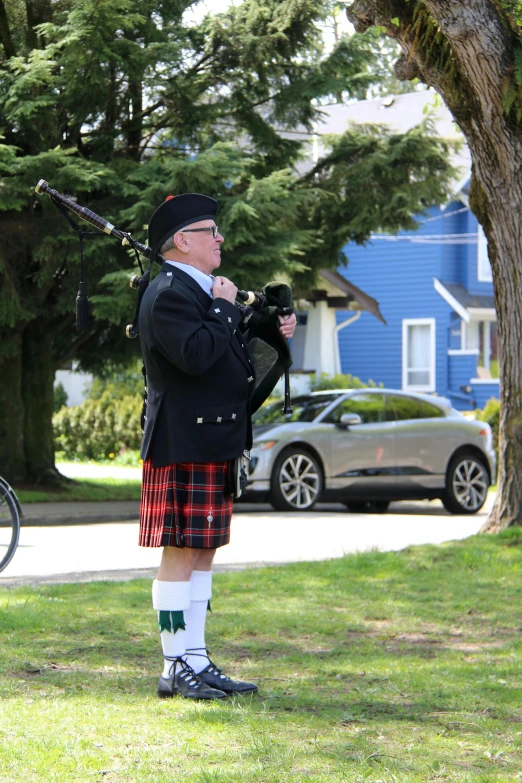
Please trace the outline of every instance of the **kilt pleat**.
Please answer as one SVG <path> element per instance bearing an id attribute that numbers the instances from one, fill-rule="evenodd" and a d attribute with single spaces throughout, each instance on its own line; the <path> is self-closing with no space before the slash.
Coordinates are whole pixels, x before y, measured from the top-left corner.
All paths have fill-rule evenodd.
<path id="1" fill-rule="evenodd" d="M 233 503 L 232 496 L 225 492 L 229 461 L 209 463 L 177 463 L 154 469 L 151 459 L 143 463 L 140 515 L 139 546 L 158 547 L 168 546 L 212 549 L 228 544 L 230 537 L 230 526 Z"/>

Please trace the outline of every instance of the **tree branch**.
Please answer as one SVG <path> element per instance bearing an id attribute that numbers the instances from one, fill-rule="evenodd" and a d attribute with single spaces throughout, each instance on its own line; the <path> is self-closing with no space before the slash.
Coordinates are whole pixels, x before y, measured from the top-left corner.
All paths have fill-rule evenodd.
<path id="1" fill-rule="evenodd" d="M 71 342 L 67 350 L 58 357 L 55 362 L 57 368 L 59 367 L 75 358 L 78 350 L 81 346 L 96 335 L 98 327 L 96 326 L 91 326 L 90 328 L 79 333 L 77 337 Z"/>

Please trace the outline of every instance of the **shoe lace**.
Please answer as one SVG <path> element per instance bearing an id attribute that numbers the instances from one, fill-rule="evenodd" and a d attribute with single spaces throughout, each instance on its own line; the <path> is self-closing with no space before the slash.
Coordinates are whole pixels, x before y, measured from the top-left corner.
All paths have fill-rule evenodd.
<path id="1" fill-rule="evenodd" d="M 206 658 L 209 662 L 207 668 L 210 674 L 214 674 L 223 680 L 227 681 L 231 681 L 229 677 L 223 673 L 221 668 L 216 665 L 210 658 L 209 655 L 210 651 L 206 648 L 190 648 L 186 650 L 186 653 L 192 656 L 198 657 L 202 657 Z M 205 652 L 201 653 L 195 652 L 195 650 L 202 650 Z"/>
<path id="2" fill-rule="evenodd" d="M 172 678 L 175 674 L 188 685 L 197 689 L 200 687 L 200 681 L 198 676 L 194 670 L 182 656 L 166 659 L 172 661 L 169 674 Z"/>

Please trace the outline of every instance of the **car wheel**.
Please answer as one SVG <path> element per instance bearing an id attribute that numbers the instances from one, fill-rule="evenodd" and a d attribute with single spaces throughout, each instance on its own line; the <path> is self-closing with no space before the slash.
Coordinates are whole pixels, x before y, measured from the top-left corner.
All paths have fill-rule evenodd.
<path id="1" fill-rule="evenodd" d="M 345 504 L 348 510 L 353 513 L 385 513 L 390 505 L 390 501 L 353 501 Z"/>
<path id="2" fill-rule="evenodd" d="M 452 459 L 448 468 L 446 486 L 441 499 L 446 510 L 454 514 L 473 514 L 479 511 L 485 503 L 490 482 L 487 469 L 482 461 L 474 455 L 464 454 Z"/>
<path id="3" fill-rule="evenodd" d="M 315 457 L 304 449 L 295 449 L 282 452 L 276 461 L 272 476 L 270 502 L 277 510 L 286 511 L 304 511 L 312 508 L 320 496 L 323 486 L 323 477 L 321 468 Z"/>

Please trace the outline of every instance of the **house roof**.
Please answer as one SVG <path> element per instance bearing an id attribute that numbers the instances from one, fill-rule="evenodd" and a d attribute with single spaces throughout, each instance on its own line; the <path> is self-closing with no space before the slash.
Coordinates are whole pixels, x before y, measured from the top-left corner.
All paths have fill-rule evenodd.
<path id="1" fill-rule="evenodd" d="M 384 324 L 388 325 L 380 311 L 378 301 L 364 292 L 352 283 L 345 279 L 339 272 L 333 270 L 323 269 L 320 272 L 321 277 L 337 289 L 343 294 L 359 305 L 361 309 L 369 312 Z"/>
<path id="2" fill-rule="evenodd" d="M 301 174 L 311 167 L 323 152 L 321 139 L 323 135 L 344 133 L 352 123 L 361 124 L 384 125 L 396 132 L 404 133 L 423 122 L 429 116 L 433 123 L 436 131 L 442 138 L 465 141 L 450 112 L 434 90 L 428 89 L 345 104 L 332 104 L 321 106 L 322 117 L 314 123 L 314 133 L 309 143 L 308 155 L 297 168 Z M 451 162 L 458 170 L 454 186 L 454 195 L 459 195 L 463 184 L 469 180 L 471 173 L 471 156 L 467 144 L 463 143 L 452 155 Z M 298 128 L 294 131 L 287 131 L 283 135 L 289 138 L 303 138 L 309 135 L 304 128 Z"/>
<path id="3" fill-rule="evenodd" d="M 474 308 L 481 309 L 494 309 L 494 299 L 493 295 L 483 295 L 473 294 L 468 291 L 462 285 L 443 283 L 444 286 L 455 299 L 466 309 Z"/>

